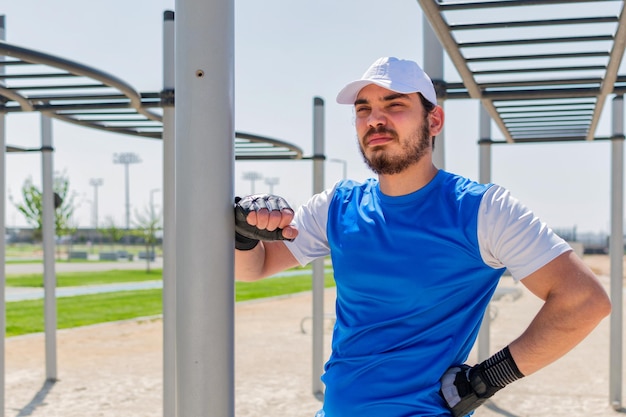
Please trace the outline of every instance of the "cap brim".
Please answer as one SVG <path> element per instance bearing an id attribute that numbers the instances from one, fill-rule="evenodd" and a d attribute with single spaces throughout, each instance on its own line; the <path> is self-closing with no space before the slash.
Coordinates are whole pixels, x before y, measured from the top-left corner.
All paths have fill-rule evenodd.
<path id="1" fill-rule="evenodd" d="M 340 104 L 354 104 L 360 91 L 367 85 L 374 84 L 398 93 L 407 94 L 415 92 L 417 91 L 413 88 L 401 85 L 398 83 L 391 83 L 387 80 L 373 80 L 356 80 L 346 85 L 338 94 L 336 100 Z"/>
<path id="2" fill-rule="evenodd" d="M 336 99 L 337 103 L 342 104 L 354 104 L 359 93 L 361 89 L 368 85 L 372 84 L 376 84 L 382 87 L 389 88 L 389 83 L 382 82 L 378 82 L 371 80 L 358 80 L 350 83 L 345 86 L 338 94 Z"/>

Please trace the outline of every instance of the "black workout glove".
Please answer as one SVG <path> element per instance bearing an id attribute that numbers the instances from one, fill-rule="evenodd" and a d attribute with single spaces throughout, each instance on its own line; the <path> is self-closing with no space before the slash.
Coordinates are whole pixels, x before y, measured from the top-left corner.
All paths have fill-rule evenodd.
<path id="1" fill-rule="evenodd" d="M 455 417 L 462 417 L 466 416 L 505 386 L 524 376 L 517 367 L 507 346 L 505 348 L 483 362 L 473 367 L 461 365 L 450 368 L 441 379 L 441 393 Z"/>
<path id="2" fill-rule="evenodd" d="M 287 239 L 282 235 L 282 229 L 278 229 L 271 231 L 260 229 L 249 224 L 246 219 L 250 212 L 259 210 L 265 208 L 270 211 L 279 210 L 286 208 L 291 210 L 289 204 L 281 197 L 273 195 L 261 194 L 257 194 L 241 198 L 235 197 L 234 213 L 235 215 L 235 247 L 239 250 L 251 250 L 258 244 L 259 240 L 269 241 L 278 240 L 293 240 Z"/>

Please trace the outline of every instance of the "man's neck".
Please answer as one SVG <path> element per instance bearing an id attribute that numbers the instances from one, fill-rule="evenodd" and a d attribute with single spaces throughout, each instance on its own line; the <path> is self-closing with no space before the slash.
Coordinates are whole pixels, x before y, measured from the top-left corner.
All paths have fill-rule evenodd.
<path id="1" fill-rule="evenodd" d="M 409 167 L 400 173 L 387 175 L 385 174 L 379 174 L 380 191 L 384 194 L 390 196 L 397 196 L 406 195 L 416 191 L 424 187 L 434 178 L 439 170 L 433 165 L 431 160 L 426 159 L 415 164 Z"/>

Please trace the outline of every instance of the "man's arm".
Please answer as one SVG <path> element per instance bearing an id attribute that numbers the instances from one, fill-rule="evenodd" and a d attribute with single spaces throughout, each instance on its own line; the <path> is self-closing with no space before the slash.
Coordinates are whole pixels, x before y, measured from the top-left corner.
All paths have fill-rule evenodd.
<path id="1" fill-rule="evenodd" d="M 572 251 L 567 251 L 522 280 L 526 287 L 545 302 L 524 333 L 508 346 L 481 363 L 472 367 L 465 365 L 454 366 L 447 371 L 442 378 L 441 392 L 455 417 L 465 416 L 507 385 L 548 365 L 564 355 L 585 338 L 610 311 L 611 307 L 607 294 L 593 273 Z"/>
<path id="2" fill-rule="evenodd" d="M 242 281 L 255 281 L 293 267 L 299 266 L 298 262 L 282 241 L 261 241 L 253 250 L 245 251 L 235 250 L 235 279 Z"/>
<path id="3" fill-rule="evenodd" d="M 545 302 L 529 326 L 520 337 L 510 344 L 510 351 L 520 371 L 525 375 L 529 375 L 555 361 L 573 348 L 586 337 L 611 310 L 610 302 L 605 290 L 592 272 L 573 252 L 569 250 L 521 281 L 528 289 Z"/>

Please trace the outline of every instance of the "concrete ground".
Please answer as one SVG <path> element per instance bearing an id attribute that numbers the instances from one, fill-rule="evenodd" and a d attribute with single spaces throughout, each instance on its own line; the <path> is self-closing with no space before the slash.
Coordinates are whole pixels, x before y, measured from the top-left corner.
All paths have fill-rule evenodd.
<path id="1" fill-rule="evenodd" d="M 112 416 L 153 417 L 162 416 L 162 321 L 157 318 L 91 326 L 58 332 L 58 382 L 45 385 L 44 339 L 41 334 L 6 339 L 6 416 L 61 417 L 95 416 L 106 417 Z M 311 298 L 310 292 L 291 296 L 237 304 L 235 315 L 235 411 L 237 417 L 267 416 L 278 417 L 312 417 L 321 404 L 311 395 L 311 336 L 310 332 Z M 617 416 L 609 402 L 609 321 L 607 317 L 590 336 L 566 356 L 546 368 L 507 387 L 476 411 L 477 417 L 562 417 Z M 491 351 L 499 350 L 522 332 L 542 304 L 522 286 L 504 278 L 501 288 L 515 288 L 523 294 L 518 298 L 504 296 L 492 304 L 495 317 L 491 325 Z M 333 312 L 334 289 L 327 289 L 325 295 L 325 312 Z M 325 327 L 325 345 L 328 351 L 332 323 L 329 319 Z M 599 277 L 606 287 L 610 282 L 605 274 Z M 468 362 L 477 360 L 474 351 Z"/>

